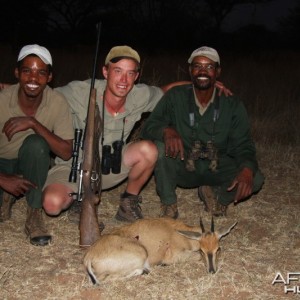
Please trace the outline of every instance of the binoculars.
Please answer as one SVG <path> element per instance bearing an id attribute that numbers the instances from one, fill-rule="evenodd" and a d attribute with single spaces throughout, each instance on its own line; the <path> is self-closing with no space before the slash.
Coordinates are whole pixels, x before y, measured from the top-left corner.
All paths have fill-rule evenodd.
<path id="1" fill-rule="evenodd" d="M 206 159 L 210 161 L 209 169 L 213 171 L 216 171 L 217 167 L 218 157 L 218 153 L 217 149 L 212 141 L 209 141 L 205 144 L 200 141 L 194 141 L 191 149 L 188 155 L 188 157 L 186 161 L 186 170 L 191 171 L 189 172 L 195 171 L 195 165 L 194 161 L 198 160 L 199 159 Z"/>
<path id="2" fill-rule="evenodd" d="M 122 152 L 122 150 L 124 142 L 122 140 L 118 140 L 112 143 L 112 147 L 109 145 L 104 145 L 102 149 L 102 157 L 101 168 L 102 174 L 106 175 L 111 173 L 109 172 L 111 172 L 115 174 L 119 174 L 121 170 Z M 111 152 L 111 148 L 113 148 L 113 152 Z"/>

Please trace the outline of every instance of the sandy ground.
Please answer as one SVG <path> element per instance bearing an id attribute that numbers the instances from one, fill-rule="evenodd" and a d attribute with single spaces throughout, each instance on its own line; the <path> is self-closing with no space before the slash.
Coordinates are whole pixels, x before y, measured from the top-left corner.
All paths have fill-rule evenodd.
<path id="1" fill-rule="evenodd" d="M 236 206 L 230 206 L 228 216 L 216 219 L 216 228 L 238 221 L 237 226 L 221 242 L 222 251 L 219 260 L 219 268 L 216 274 L 208 274 L 198 252 L 194 253 L 187 261 L 164 267 L 158 266 L 153 268 L 150 274 L 93 286 L 90 281 L 82 265 L 83 250 L 78 247 L 79 233 L 77 226 L 69 222 L 67 211 L 56 218 L 46 217 L 47 225 L 54 239 L 49 247 L 33 247 L 26 238 L 24 232 L 26 205 L 24 200 L 19 200 L 14 206 L 11 220 L 0 224 L 0 299 L 177 299 L 288 299 L 300 299 L 300 278 L 285 286 L 293 291 L 285 293 L 283 282 L 271 285 L 275 277 L 279 272 L 286 281 L 287 272 L 300 272 L 300 227 L 299 223 L 300 205 L 299 181 L 300 149 L 288 147 L 258 147 L 258 157 L 261 168 L 266 177 L 266 182 L 260 193 Z M 203 218 L 205 224 L 209 224 L 210 216 L 205 212 L 198 199 L 196 189 L 177 189 L 180 218 L 189 224 L 198 224 L 200 214 Z M 118 204 L 119 196 L 124 190 L 124 184 L 111 191 L 103 192 L 99 212 L 99 219 L 106 225 L 105 232 L 122 224 L 114 219 Z M 153 177 L 142 192 L 143 200 L 142 206 L 144 217 L 157 217 L 159 212 L 159 199 L 155 192 Z"/>

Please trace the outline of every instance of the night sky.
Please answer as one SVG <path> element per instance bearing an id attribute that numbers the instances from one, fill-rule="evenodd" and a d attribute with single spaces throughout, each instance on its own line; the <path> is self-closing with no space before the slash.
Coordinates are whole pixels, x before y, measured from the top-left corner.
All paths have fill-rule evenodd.
<path id="1" fill-rule="evenodd" d="M 49 47 L 60 47 L 94 43 L 95 29 L 96 18 L 101 18 L 102 24 L 101 41 L 103 45 L 109 47 L 114 44 L 129 44 L 140 48 L 155 50 L 170 48 L 177 50 L 193 47 L 200 42 L 210 44 L 216 47 L 235 47 L 248 48 L 267 47 L 272 48 L 278 45 L 292 48 L 300 46 L 298 27 L 293 28 L 293 31 L 287 30 L 283 32 L 279 24 L 280 18 L 289 16 L 295 7 L 299 7 L 299 0 L 275 0 L 265 3 L 236 5 L 221 23 L 220 29 L 212 14 L 208 12 L 207 19 L 203 18 L 203 13 L 193 14 L 188 11 L 193 9 L 192 4 L 185 7 L 185 11 L 172 10 L 172 5 L 157 20 L 151 18 L 151 13 L 144 19 L 138 20 L 138 15 L 132 15 L 129 10 L 125 19 L 124 8 L 120 7 L 121 16 L 116 13 L 117 7 L 111 7 L 110 13 L 97 16 L 85 23 L 86 27 L 72 27 L 70 23 L 67 31 L 49 29 L 46 15 L 42 19 L 34 18 L 40 14 L 34 14 L 34 10 L 24 6 L 33 16 L 29 17 L 20 8 L 22 20 L 17 22 L 13 15 L 9 17 L 9 9 L 0 21 L 1 29 L 0 43 L 9 43 L 14 49 L 18 49 L 23 45 L 29 43 L 39 43 Z M 52 10 L 47 16 L 55 15 Z M 65 18 L 64 23 L 68 16 L 62 14 Z M 145 1 L 140 0 L 139 4 Z"/>
<path id="2" fill-rule="evenodd" d="M 278 18 L 285 17 L 289 14 L 289 10 L 293 9 L 299 1 L 297 0 L 275 0 L 269 3 L 257 5 L 255 12 L 254 10 L 254 6 L 250 4 L 241 5 L 237 6 L 233 12 L 226 18 L 223 30 L 227 31 L 231 31 L 238 28 L 246 25 L 252 23 L 259 25 L 264 25 L 267 29 L 276 31 L 278 28 Z"/>

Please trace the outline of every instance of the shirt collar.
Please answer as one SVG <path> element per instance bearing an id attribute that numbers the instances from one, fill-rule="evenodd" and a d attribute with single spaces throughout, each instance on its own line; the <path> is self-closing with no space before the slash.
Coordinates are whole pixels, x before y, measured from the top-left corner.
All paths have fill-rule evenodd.
<path id="1" fill-rule="evenodd" d="M 205 107 L 199 103 L 199 102 L 196 95 L 194 85 L 193 87 L 194 99 L 196 104 L 199 109 L 199 112 L 201 116 L 203 115 L 211 103 L 215 102 L 214 101 L 216 90 L 216 88 L 214 88 L 212 96 Z"/>
<path id="2" fill-rule="evenodd" d="M 18 83 L 14 85 L 14 89 L 12 95 L 9 105 L 14 114 L 19 115 L 21 114 L 24 115 L 24 113 L 21 109 L 18 103 L 18 92 L 20 87 L 19 83 Z M 41 102 L 38 108 L 38 111 L 42 109 L 46 106 L 48 101 L 48 96 L 47 98 L 49 88 L 47 85 L 43 92 L 43 97 Z"/>

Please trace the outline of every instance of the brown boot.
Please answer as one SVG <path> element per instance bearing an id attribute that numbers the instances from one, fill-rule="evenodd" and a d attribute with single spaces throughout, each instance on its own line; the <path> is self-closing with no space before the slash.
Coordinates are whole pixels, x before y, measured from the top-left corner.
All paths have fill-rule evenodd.
<path id="1" fill-rule="evenodd" d="M 175 219 L 177 219 L 179 215 L 177 205 L 177 203 L 175 203 L 170 205 L 162 204 L 161 203 L 161 208 L 160 215 L 158 216 L 163 217 L 169 217 Z"/>
<path id="2" fill-rule="evenodd" d="M 43 246 L 48 245 L 51 241 L 51 235 L 47 232 L 43 219 L 43 210 L 40 208 L 32 208 L 28 206 L 27 207 L 27 217 L 25 225 L 25 232 L 30 239 L 30 243 L 37 246 Z"/>
<path id="3" fill-rule="evenodd" d="M 216 186 L 217 187 L 204 186 L 200 186 L 198 189 L 198 193 L 199 199 L 203 202 L 205 206 L 205 210 L 212 213 L 213 215 L 217 217 L 222 216 L 226 216 L 227 206 L 220 204 L 218 200 L 220 192 L 220 187 Z"/>
<path id="4" fill-rule="evenodd" d="M 15 199 L 11 194 L 4 192 L 3 191 L 2 201 L 2 205 L 0 208 L 0 222 L 3 222 L 10 219 L 11 217 L 11 213 L 12 205 L 14 204 L 15 200 Z"/>
<path id="5" fill-rule="evenodd" d="M 125 198 L 123 193 L 121 196 L 119 208 L 115 217 L 117 220 L 122 221 L 133 222 L 139 219 L 142 219 L 143 217 L 141 210 L 140 204 L 142 201 L 142 197 L 138 195 L 130 195 L 126 197 Z"/>

